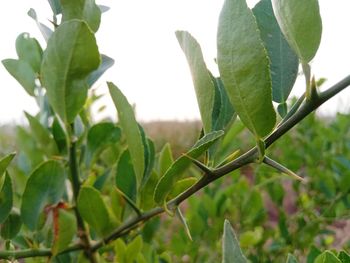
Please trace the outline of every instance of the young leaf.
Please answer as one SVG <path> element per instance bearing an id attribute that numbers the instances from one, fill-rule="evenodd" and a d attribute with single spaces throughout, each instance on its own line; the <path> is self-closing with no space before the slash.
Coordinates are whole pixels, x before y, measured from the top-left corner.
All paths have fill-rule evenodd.
<path id="1" fill-rule="evenodd" d="M 286 263 L 298 263 L 297 259 L 292 255 L 293 254 L 288 253 L 288 257 L 287 258 Z"/>
<path id="2" fill-rule="evenodd" d="M 135 259 L 137 259 L 138 254 L 141 253 L 143 245 L 143 241 L 141 236 L 139 235 L 129 243 L 128 242 L 126 249 L 125 254 L 127 261 L 124 263 L 130 263 L 135 262 Z"/>
<path id="3" fill-rule="evenodd" d="M 45 206 L 50 205 L 56 204 L 61 199 L 65 189 L 66 174 L 64 169 L 59 162 L 50 160 L 41 164 L 37 169 L 33 171 L 28 180 L 22 197 L 21 214 L 22 220 L 25 225 L 32 231 L 36 229 L 39 219 L 40 214 L 43 210 Z"/>
<path id="4" fill-rule="evenodd" d="M 295 51 L 302 63 L 307 63 L 311 61 L 315 55 L 320 44 L 322 32 L 322 23 L 319 9 L 318 0 L 310 0 L 306 1 L 302 0 L 290 0 L 286 1 L 282 0 L 272 0 L 273 8 L 276 18 L 281 29 L 289 44 Z"/>
<path id="5" fill-rule="evenodd" d="M 99 236 L 103 236 L 109 233 L 110 222 L 109 217 L 108 210 L 105 204 L 99 191 L 98 191 L 92 187 L 86 186 L 81 188 L 78 198 L 77 205 L 79 212 L 84 220 L 94 229 Z"/>
<path id="6" fill-rule="evenodd" d="M 214 104 L 215 91 L 214 84 L 208 72 L 203 56 L 201 48 L 196 39 L 191 36 L 188 32 L 184 31 L 177 31 L 176 36 L 181 47 L 187 59 L 192 75 L 193 82 L 195 89 L 200 112 L 204 130 L 205 133 L 209 133 L 212 129 L 212 115 Z"/>
<path id="7" fill-rule="evenodd" d="M 101 63 L 99 67 L 88 76 L 87 80 L 89 88 L 91 88 L 95 83 L 108 69 L 114 65 L 114 60 L 111 58 L 103 54 L 101 54 Z"/>
<path id="8" fill-rule="evenodd" d="M 342 263 L 331 251 L 327 250 L 326 250 L 315 259 L 314 263 Z"/>
<path id="9" fill-rule="evenodd" d="M 169 199 L 173 199 L 174 198 L 186 190 L 198 181 L 198 179 L 194 177 L 190 177 L 179 180 L 175 183 L 173 188 L 169 194 L 168 197 Z"/>
<path id="10" fill-rule="evenodd" d="M 109 90 L 113 101 L 117 109 L 118 113 L 119 120 L 122 130 L 125 135 L 130 153 L 130 155 L 135 172 L 137 183 L 138 188 L 141 184 L 145 168 L 145 164 L 144 147 L 140 130 L 135 118 L 132 106 L 128 102 L 126 98 L 118 88 L 113 83 L 109 82 L 108 83 Z"/>
<path id="11" fill-rule="evenodd" d="M 20 230 L 22 225 L 22 223 L 20 215 L 17 213 L 11 212 L 1 227 L 1 231 L 0 233 L 1 237 L 5 240 L 10 240 L 16 237 L 16 236 Z"/>
<path id="12" fill-rule="evenodd" d="M 112 123 L 107 122 L 104 122 L 93 125 L 89 130 L 87 136 L 87 150 L 85 158 L 86 165 L 91 168 L 91 165 L 95 160 L 97 156 L 101 153 L 103 149 L 119 141 L 121 135 L 121 131 L 119 127 Z"/>
<path id="13" fill-rule="evenodd" d="M 36 118 L 25 112 L 26 117 L 28 121 L 33 135 L 35 139 L 40 146 L 41 149 L 50 157 L 53 155 L 57 155 L 58 153 L 58 148 L 56 143 L 53 137 L 49 131 L 49 130 L 44 127 Z"/>
<path id="14" fill-rule="evenodd" d="M 280 103 L 284 103 L 287 99 L 293 87 L 297 77 L 299 61 L 297 56 L 293 50 L 290 47 L 288 43 L 285 39 L 281 31 L 273 12 L 271 0 L 262 0 L 253 8 L 253 12 L 256 18 L 260 33 L 261 38 L 268 53 L 271 63 L 270 67 L 272 82 L 273 101 Z"/>
<path id="15" fill-rule="evenodd" d="M 136 202 L 137 192 L 136 177 L 132 163 L 129 150 L 125 150 L 120 156 L 116 170 L 116 175 L 115 179 L 116 181 L 116 185 L 118 188 L 120 190 L 128 197 L 135 202 Z"/>
<path id="16" fill-rule="evenodd" d="M 39 73 L 40 71 L 41 64 L 43 52 L 41 47 L 37 40 L 35 38 L 31 38 L 29 34 L 27 33 L 22 33 L 17 37 L 16 42 L 16 51 L 18 56 L 20 60 L 26 61 L 32 68 L 36 73 Z"/>
<path id="17" fill-rule="evenodd" d="M 142 139 L 144 150 L 145 167 L 141 185 L 141 188 L 146 184 L 148 180 L 154 165 L 155 157 L 155 150 L 153 141 L 151 139 L 147 138 L 144 130 L 140 124 L 139 126 L 140 132 Z"/>
<path id="18" fill-rule="evenodd" d="M 53 220 L 56 220 L 55 224 L 53 245 L 52 246 L 52 255 L 56 255 L 66 248 L 67 248 L 70 243 L 75 235 L 77 231 L 77 225 L 75 215 L 71 212 L 67 211 L 63 209 L 59 209 L 55 211 L 54 210 L 55 215 L 53 215 L 58 217 Z"/>
<path id="19" fill-rule="evenodd" d="M 50 28 L 43 24 L 38 21 L 37 15 L 34 9 L 30 8 L 30 9 L 27 14 L 35 21 L 38 27 L 46 42 L 48 42 L 48 40 L 51 36 L 53 32 Z"/>
<path id="20" fill-rule="evenodd" d="M 148 210 L 154 207 L 153 193 L 158 181 L 158 177 L 157 173 L 153 170 L 150 175 L 148 180 L 145 185 L 141 190 L 141 208 L 145 210 Z"/>
<path id="21" fill-rule="evenodd" d="M 222 263 L 246 263 L 248 262 L 246 258 L 243 254 L 240 248 L 239 243 L 236 236 L 234 231 L 228 220 L 225 220 L 224 224 L 223 243 L 223 259 Z"/>
<path id="22" fill-rule="evenodd" d="M 10 213 L 12 208 L 13 202 L 13 195 L 12 182 L 11 178 L 7 172 L 6 171 L 4 178 L 3 184 L 1 188 L 0 189 L 0 224 L 1 224 L 6 220 Z"/>
<path id="23" fill-rule="evenodd" d="M 34 96 L 34 92 L 36 85 L 35 83 L 36 75 L 34 71 L 30 65 L 26 62 L 21 60 L 11 59 L 4 59 L 6 60 L 2 60 L 2 63 L 6 69 L 21 85 L 30 96 Z"/>
<path id="24" fill-rule="evenodd" d="M 166 143 L 159 154 L 159 165 L 158 163 L 159 175 L 160 177 L 163 176 L 168 169 L 172 164 L 174 162 L 170 144 L 168 143 Z"/>
<path id="25" fill-rule="evenodd" d="M 13 159 L 15 157 L 16 153 L 11 153 L 7 155 L 1 159 L 0 160 L 0 179 L 2 176 Z M 1 186 L 0 189 L 1 191 Z"/>
<path id="26" fill-rule="evenodd" d="M 238 115 L 247 128 L 258 138 L 264 137 L 272 131 L 276 121 L 276 115 L 272 103 L 272 98 L 271 81 L 269 67 L 269 62 L 266 51 L 262 43 L 255 19 L 245 0 L 226 0 L 223 7 L 220 15 L 217 39 L 218 53 L 218 64 L 221 77 L 230 99 Z"/>
<path id="27" fill-rule="evenodd" d="M 197 158 L 207 150 L 208 150 L 210 146 L 224 134 L 223 131 L 217 131 L 209 133 L 202 138 L 193 146 L 189 152 L 182 156 L 177 159 L 160 179 L 156 187 L 154 194 L 154 199 L 157 204 L 162 204 L 172 190 L 175 183 L 182 178 L 183 172 L 192 164 L 192 160 L 187 157 L 188 156 L 192 158 Z"/>
<path id="28" fill-rule="evenodd" d="M 69 0 L 61 0 L 62 14 L 62 22 L 74 19 L 84 20 L 95 33 L 98 29 L 100 24 L 101 17 L 101 13 L 100 8 L 96 5 L 95 0 L 77 0 L 73 1 Z"/>
<path id="29" fill-rule="evenodd" d="M 85 78 L 93 71 L 97 69 L 100 63 L 100 55 L 96 44 L 96 40 L 93 34 L 85 22 L 77 20 L 70 20 L 60 25 L 51 37 L 48 42 L 47 48 L 44 53 L 41 71 L 42 83 L 46 88 L 49 101 L 54 110 L 61 118 L 66 123 L 73 123 L 74 119 L 84 105 L 87 95 L 88 86 Z"/>

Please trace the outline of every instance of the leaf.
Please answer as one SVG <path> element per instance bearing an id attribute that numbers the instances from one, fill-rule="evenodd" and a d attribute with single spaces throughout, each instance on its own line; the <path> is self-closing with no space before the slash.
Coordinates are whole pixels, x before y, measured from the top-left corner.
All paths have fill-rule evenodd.
<path id="1" fill-rule="evenodd" d="M 77 203 L 78 210 L 82 217 L 96 232 L 100 236 L 104 236 L 109 233 L 109 229 L 110 223 L 109 217 L 108 210 L 105 204 L 99 191 L 98 191 L 92 187 L 85 186 L 81 188 L 78 198 Z"/>
<path id="2" fill-rule="evenodd" d="M 125 150 L 120 156 L 116 170 L 116 179 L 115 177 L 117 187 L 127 196 L 136 203 L 137 187 L 136 180 L 136 176 L 133 167 L 129 151 Z"/>
<path id="3" fill-rule="evenodd" d="M 198 181 L 198 179 L 194 177 L 190 177 L 179 180 L 175 183 L 172 190 L 171 191 L 168 196 L 169 199 L 173 199 L 174 198 L 186 190 Z"/>
<path id="4" fill-rule="evenodd" d="M 276 120 L 276 115 L 272 103 L 271 81 L 269 67 L 269 62 L 266 51 L 262 43 L 254 16 L 248 7 L 245 0 L 226 0 L 220 14 L 217 41 L 218 49 L 218 64 L 221 77 L 229 97 L 238 115 L 247 128 L 258 138 L 264 137 L 271 132 L 274 127 Z"/>
<path id="5" fill-rule="evenodd" d="M 11 178 L 7 172 L 6 171 L 4 178 L 3 184 L 0 190 L 0 224 L 1 224 L 6 220 L 10 213 L 13 205 L 13 195 L 12 182 Z"/>
<path id="6" fill-rule="evenodd" d="M 2 224 L 0 233 L 1 237 L 5 240 L 10 240 L 16 237 L 20 230 L 22 225 L 22 223 L 20 215 L 17 213 L 12 212 L 9 215 L 3 224 Z"/>
<path id="7" fill-rule="evenodd" d="M 49 3 L 54 14 L 55 15 L 57 15 L 61 13 L 61 7 L 60 0 L 48 0 Z"/>
<path id="8" fill-rule="evenodd" d="M 153 194 L 158 181 L 158 177 L 157 173 L 153 170 L 151 173 L 149 178 L 145 185 L 141 190 L 141 208 L 145 210 L 148 210 L 154 207 L 154 205 Z"/>
<path id="9" fill-rule="evenodd" d="M 4 173 L 9 165 L 13 159 L 15 157 L 16 153 L 11 153 L 7 155 L 1 159 L 0 160 L 0 179 Z M 1 191 L 1 186 L 0 189 Z"/>
<path id="10" fill-rule="evenodd" d="M 223 245 L 223 263 L 246 263 L 248 262 L 246 258 L 243 254 L 239 246 L 239 243 L 235 234 L 235 233 L 228 220 L 225 220 L 224 224 Z"/>
<path id="11" fill-rule="evenodd" d="M 314 263 L 341 263 L 341 262 L 331 251 L 327 250 L 326 250 L 315 259 Z"/>
<path id="12" fill-rule="evenodd" d="M 199 44 L 194 37 L 185 31 L 176 31 L 176 36 L 181 47 L 186 57 L 191 71 L 194 87 L 196 92 L 197 100 L 205 133 L 209 133 L 212 129 L 212 114 L 214 105 L 215 89 L 214 84 L 208 72 L 203 56 L 201 48 Z"/>
<path id="13" fill-rule="evenodd" d="M 127 245 L 125 253 L 126 262 L 124 263 L 133 263 L 137 257 L 142 251 L 143 243 L 142 237 L 139 235 L 128 244 Z"/>
<path id="14" fill-rule="evenodd" d="M 31 7 L 27 14 L 35 21 L 38 27 L 46 42 L 48 42 L 48 40 L 51 36 L 53 32 L 50 28 L 43 24 L 39 22 L 37 16 L 36 11 L 32 8 Z"/>
<path id="15" fill-rule="evenodd" d="M 159 154 L 159 165 L 158 163 L 159 169 L 159 175 L 160 177 L 163 176 L 168 169 L 172 164 L 174 162 L 170 144 L 168 143 L 166 143 Z"/>
<path id="16" fill-rule="evenodd" d="M 132 106 L 129 103 L 126 98 L 118 88 L 117 86 L 110 82 L 107 82 L 109 89 L 113 101 L 117 109 L 118 113 L 119 120 L 122 130 L 122 131 L 126 138 L 127 143 L 135 173 L 137 182 L 137 189 L 141 184 L 142 179 L 144 174 L 145 166 L 144 147 L 140 130 L 135 118 Z"/>
<path id="17" fill-rule="evenodd" d="M 253 8 L 253 12 L 256 18 L 260 33 L 261 38 L 268 53 L 271 62 L 270 67 L 272 82 L 273 101 L 280 103 L 284 103 L 287 99 L 293 87 L 297 77 L 299 63 L 298 58 L 294 51 L 290 47 L 288 43 L 285 39 L 281 31 L 273 12 L 271 0 L 262 0 Z"/>
<path id="18" fill-rule="evenodd" d="M 192 160 L 187 157 L 188 156 L 195 159 L 205 152 L 216 140 L 223 136 L 223 131 L 215 131 L 206 135 L 202 138 L 193 146 L 189 152 L 182 156 L 177 159 L 160 179 L 156 187 L 154 194 L 154 199 L 157 204 L 162 204 L 163 202 L 171 191 L 175 183 L 182 178 L 183 172 L 192 164 Z"/>
<path id="19" fill-rule="evenodd" d="M 338 257 L 342 263 L 350 263 L 350 255 L 344 251 L 340 251 L 342 252 L 339 252 Z"/>
<path id="20" fill-rule="evenodd" d="M 297 259 L 292 255 L 293 254 L 288 253 L 288 257 L 287 258 L 286 263 L 298 263 Z"/>
<path id="21" fill-rule="evenodd" d="M 35 38 L 31 38 L 29 34 L 30 33 L 22 33 L 17 37 L 16 42 L 16 51 L 18 56 L 20 60 L 26 61 L 32 68 L 36 73 L 40 72 L 41 63 L 42 59 L 43 51 L 39 43 Z"/>
<path id="22" fill-rule="evenodd" d="M 151 139 L 147 138 L 145 133 L 144 130 L 141 125 L 139 125 L 139 129 L 141 134 L 144 150 L 145 167 L 141 185 L 141 188 L 146 184 L 148 180 L 154 165 L 155 157 L 155 150 L 153 141 Z"/>
<path id="23" fill-rule="evenodd" d="M 59 217 L 53 220 L 57 220 L 57 224 L 55 229 L 54 230 L 54 239 L 52 247 L 52 253 L 54 256 L 56 255 L 68 247 L 70 243 L 75 235 L 77 231 L 77 224 L 76 219 L 74 213 L 67 211 L 63 209 L 60 209 L 56 210 L 56 216 Z"/>
<path id="24" fill-rule="evenodd" d="M 62 22 L 68 21 L 74 19 L 84 20 L 95 33 L 98 29 L 100 24 L 101 18 L 101 13 L 100 8 L 96 5 L 95 0 L 77 0 L 73 1 L 69 0 L 61 0 L 62 12 Z"/>
<path id="25" fill-rule="evenodd" d="M 279 25 L 290 46 L 291 46 L 298 56 L 302 63 L 307 63 L 311 61 L 315 55 L 320 44 L 322 32 L 322 23 L 317 0 L 311 0 L 307 1 L 301 0 L 290 0 L 286 1 L 280 0 L 272 0 L 273 10 Z"/>
<path id="26" fill-rule="evenodd" d="M 65 189 L 66 174 L 64 169 L 59 162 L 50 160 L 43 163 L 37 168 L 33 172 L 30 176 L 28 180 L 22 197 L 21 214 L 22 220 L 25 225 L 32 231 L 36 229 L 39 219 L 40 214 L 46 206 L 51 205 L 58 203 L 61 199 Z"/>
<path id="27" fill-rule="evenodd" d="M 88 86 L 85 78 L 93 71 L 97 69 L 100 63 L 100 57 L 95 37 L 85 22 L 76 20 L 71 20 L 60 25 L 52 35 L 48 42 L 47 48 L 44 53 L 41 73 L 43 85 L 46 87 L 48 99 L 55 112 L 58 114 L 65 123 L 73 123 L 74 119 L 84 105 L 87 95 Z"/>
<path id="28" fill-rule="evenodd" d="M 108 122 L 103 122 L 93 125 L 89 130 L 87 136 L 87 150 L 85 160 L 87 167 L 91 167 L 92 164 L 102 151 L 110 145 L 112 145 L 119 141 L 121 136 L 121 131 L 119 127 L 112 123 Z"/>
<path id="29" fill-rule="evenodd" d="M 26 62 L 21 60 L 11 59 L 4 59 L 6 60 L 2 60 L 2 63 L 6 69 L 21 85 L 30 96 L 34 96 L 34 92 L 36 85 L 35 83 L 36 75 L 34 71 L 30 65 Z"/>
<path id="30" fill-rule="evenodd" d="M 111 58 L 103 54 L 101 54 L 101 63 L 99 67 L 89 75 L 87 80 L 88 84 L 89 87 L 91 88 L 100 77 L 110 68 L 114 65 L 114 60 Z"/>
<path id="31" fill-rule="evenodd" d="M 41 149 L 50 157 L 58 154 L 58 148 L 56 143 L 53 137 L 49 131 L 49 130 L 44 127 L 36 118 L 25 112 L 26 117 L 28 121 L 33 135 L 35 139 L 40 146 Z"/>
<path id="32" fill-rule="evenodd" d="M 214 108 L 212 114 L 212 122 L 213 130 L 224 130 L 231 122 L 235 117 L 236 116 L 235 111 L 228 97 L 227 93 L 223 84 L 221 78 L 216 78 L 212 76 L 213 81 L 215 84 L 215 97 Z"/>

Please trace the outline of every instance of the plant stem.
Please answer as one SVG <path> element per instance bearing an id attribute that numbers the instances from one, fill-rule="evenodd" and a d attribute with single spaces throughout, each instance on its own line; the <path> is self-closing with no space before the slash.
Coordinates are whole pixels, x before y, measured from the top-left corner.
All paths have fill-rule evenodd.
<path id="1" fill-rule="evenodd" d="M 79 170 L 78 166 L 77 161 L 76 141 L 74 137 L 74 125 L 72 124 L 70 128 L 71 132 L 70 138 L 69 153 L 69 165 L 73 190 L 73 192 L 75 203 L 77 203 L 77 199 L 80 191 L 80 181 Z M 91 245 L 89 237 L 82 218 L 78 210 L 76 205 L 74 209 L 77 221 L 78 229 L 78 235 L 82 243 L 86 257 L 90 260 L 91 263 L 98 263 L 93 252 L 91 249 Z"/>
<path id="2" fill-rule="evenodd" d="M 307 100 L 298 110 L 298 111 L 284 122 L 269 136 L 265 140 L 266 149 L 297 124 L 312 112 L 325 102 L 350 85 L 350 75 L 345 78 L 327 90 L 323 92 L 314 100 Z M 172 200 L 167 203 L 169 209 L 175 208 L 191 196 L 212 182 L 229 173 L 250 163 L 255 162 L 258 157 L 258 151 L 257 147 L 253 147 L 244 154 L 227 164 L 213 170 L 210 174 L 206 173 L 200 180 L 189 188 L 184 192 Z M 61 252 L 62 254 L 77 250 L 84 250 L 92 254 L 106 244 L 120 237 L 125 235 L 146 221 L 164 212 L 164 208 L 157 207 L 132 218 L 125 222 L 111 233 L 109 236 L 91 246 L 88 238 L 87 240 L 89 247 L 79 245 L 72 246 Z M 22 251 L 10 251 L 0 252 L 0 259 L 4 259 L 43 256 L 50 256 L 52 251 L 46 250 L 24 250 Z M 73 142 L 70 148 L 70 165 L 72 177 L 73 188 L 75 188 L 75 199 L 80 187 L 78 171 L 76 161 L 76 156 L 75 143 Z M 78 212 L 77 215 L 79 225 L 81 224 L 82 228 L 86 234 L 83 222 Z M 90 258 L 90 262 L 96 262 Z M 75 185 L 76 181 L 79 184 Z"/>

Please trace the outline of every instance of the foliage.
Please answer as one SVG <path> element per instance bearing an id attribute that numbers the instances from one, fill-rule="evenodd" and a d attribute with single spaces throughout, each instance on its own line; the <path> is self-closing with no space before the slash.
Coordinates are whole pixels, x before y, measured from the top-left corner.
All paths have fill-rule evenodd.
<path id="1" fill-rule="evenodd" d="M 107 8 L 99 6 L 92 0 L 69 1 L 49 0 L 53 13 L 52 29 L 38 21 L 33 8 L 28 13 L 35 21 L 48 43 L 44 49 L 27 33 L 20 34 L 16 41 L 17 59 L 4 59 L 2 64 L 9 72 L 37 102 L 40 110 L 36 116 L 26 115 L 30 127 L 18 127 L 16 137 L 18 148 L 17 156 L 7 153 L 0 158 L 0 221 L 2 244 L 1 259 L 13 260 L 25 258 L 25 262 L 40 262 L 43 256 L 54 262 L 217 262 L 219 257 L 226 262 L 349 262 L 349 243 L 339 242 L 336 232 L 339 224 L 348 222 L 350 179 L 350 122 L 347 115 L 338 115 L 335 121 L 327 123 L 316 118 L 312 112 L 350 84 L 350 76 L 323 92 L 319 91 L 309 63 L 317 51 L 322 31 L 322 24 L 317 0 L 302 1 L 263 0 L 251 11 L 244 0 L 226 0 L 220 15 L 217 40 L 219 77 L 207 70 L 199 43 L 186 31 L 177 31 L 176 36 L 189 64 L 192 74 L 203 126 L 193 145 L 174 158 L 173 145 L 167 144 L 160 150 L 135 118 L 133 108 L 117 86 L 108 81 L 109 91 L 118 113 L 118 123 L 107 119 L 97 124 L 92 121 L 90 107 L 100 98 L 95 96 L 91 88 L 103 73 L 114 64 L 112 59 L 99 53 L 95 35 L 100 26 L 101 14 Z M 301 63 L 306 81 L 306 93 L 293 103 L 286 103 L 294 83 L 299 62 Z M 277 116 L 272 100 L 279 103 Z M 155 217 L 165 211 L 170 217 Z M 57 15 L 63 15 L 59 24 Z M 333 246 L 340 251 L 330 250 Z M 193 195 L 202 190 L 201 195 Z"/>

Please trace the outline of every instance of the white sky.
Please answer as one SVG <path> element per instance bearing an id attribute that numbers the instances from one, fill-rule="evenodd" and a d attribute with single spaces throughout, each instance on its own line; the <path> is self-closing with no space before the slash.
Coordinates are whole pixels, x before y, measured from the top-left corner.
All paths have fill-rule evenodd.
<path id="1" fill-rule="evenodd" d="M 97 3 L 111 6 L 110 10 L 102 16 L 102 23 L 97 36 L 100 51 L 115 59 L 115 64 L 96 87 L 98 93 L 107 93 L 104 80 L 113 81 L 124 93 L 128 98 L 130 103 L 136 103 L 138 120 L 156 120 L 173 119 L 190 120 L 200 117 L 191 78 L 187 63 L 174 34 L 175 30 L 187 30 L 200 42 L 209 68 L 216 72 L 213 60 L 216 55 L 216 32 L 218 16 L 224 0 L 178 0 L 174 1 L 164 0 L 104 0 Z M 349 14 L 350 6 L 350 0 L 319 0 L 323 22 L 323 36 L 319 51 L 313 62 L 313 71 L 316 77 L 327 77 L 326 88 L 350 73 L 350 18 Z M 0 59 L 11 58 L 17 58 L 14 45 L 16 37 L 23 32 L 28 32 L 35 37 L 44 45 L 43 39 L 33 20 L 26 15 L 27 11 L 32 7 L 36 10 L 40 20 L 48 24 L 47 20 L 51 13 L 47 0 L 11 0 L 3 3 L 0 12 L 0 31 L 2 38 L 0 45 Z M 0 124 L 6 122 L 20 122 L 24 121 L 23 110 L 35 114 L 38 110 L 36 104 L 7 72 L 0 64 Z M 333 113 L 338 110 L 350 112 L 350 88 L 323 106 L 321 112 L 327 114 Z M 108 104 L 107 113 L 111 115 L 116 114 L 108 94 L 102 102 Z M 303 90 L 303 80 L 299 79 L 293 93 L 299 95 Z M 248 0 L 251 7 L 258 1 Z"/>

